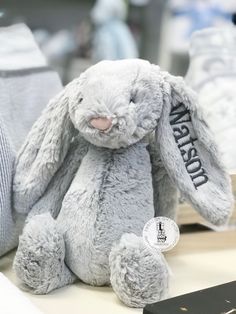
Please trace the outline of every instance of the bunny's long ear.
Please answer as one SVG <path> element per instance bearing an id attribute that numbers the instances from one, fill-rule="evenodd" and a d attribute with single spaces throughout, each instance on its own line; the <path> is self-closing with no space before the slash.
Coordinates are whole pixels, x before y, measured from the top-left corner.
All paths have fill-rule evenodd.
<path id="1" fill-rule="evenodd" d="M 183 79 L 169 75 L 170 74 L 161 71 L 163 79 L 163 93 L 164 101 L 161 115 L 156 134 L 163 163 L 169 175 L 175 183 L 184 196 L 205 219 L 214 224 L 218 225 L 226 223 L 231 213 L 232 205 L 232 197 L 230 179 L 222 164 L 216 144 L 199 108 L 196 105 L 196 98 L 194 94 L 185 84 Z"/>
<path id="2" fill-rule="evenodd" d="M 15 173 L 13 185 L 13 196 L 14 206 L 17 211 L 23 213 L 27 213 L 34 204 L 44 192 L 53 176 L 61 165 L 65 157 L 71 142 L 72 137 L 75 131 L 69 115 L 69 108 L 68 108 L 70 99 L 68 91 L 77 83 L 76 80 L 71 83 L 59 94 L 53 99 L 49 103 L 37 121 L 36 121 L 28 135 L 26 140 L 18 155 L 15 166 Z"/>

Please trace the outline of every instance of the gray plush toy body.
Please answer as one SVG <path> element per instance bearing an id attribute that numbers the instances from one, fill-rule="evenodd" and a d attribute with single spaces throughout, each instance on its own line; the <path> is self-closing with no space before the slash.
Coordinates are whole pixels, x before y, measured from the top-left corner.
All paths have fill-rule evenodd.
<path id="1" fill-rule="evenodd" d="M 140 307 L 164 298 L 167 294 L 169 273 L 165 259 L 160 252 L 150 250 L 142 241 L 142 230 L 146 222 L 157 214 L 175 218 L 178 188 L 189 202 L 209 221 L 218 225 L 226 222 L 231 212 L 232 199 L 229 178 L 221 163 L 216 146 L 195 102 L 194 96 L 180 78 L 173 77 L 146 61 L 136 60 L 104 61 L 92 67 L 71 83 L 57 97 L 53 99 L 33 127 L 17 158 L 14 182 L 14 203 L 16 211 L 29 215 L 15 257 L 14 267 L 19 278 L 36 293 L 43 294 L 73 282 L 78 278 L 84 282 L 93 285 L 111 285 L 120 299 L 129 306 Z"/>

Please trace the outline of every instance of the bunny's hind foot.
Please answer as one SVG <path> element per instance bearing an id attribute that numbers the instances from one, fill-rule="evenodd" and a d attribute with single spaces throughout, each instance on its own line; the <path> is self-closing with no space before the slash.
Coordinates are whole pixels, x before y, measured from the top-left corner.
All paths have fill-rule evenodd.
<path id="1" fill-rule="evenodd" d="M 55 220 L 52 218 L 50 214 L 41 214 L 43 215 L 34 216 L 26 225 L 22 235 L 20 238 L 19 245 L 14 262 L 13 266 L 16 273 L 23 283 L 31 289 L 34 294 L 46 294 L 54 289 L 59 288 L 75 281 L 76 277 L 67 267 L 64 262 L 65 252 L 65 246 L 63 237 L 57 228 Z"/>
<path id="2" fill-rule="evenodd" d="M 118 297 L 122 302 L 131 307 L 143 307 L 147 304 L 156 302 L 166 297 L 168 291 L 169 273 L 167 264 L 162 254 L 157 251 L 151 251 L 144 243 L 142 238 L 138 237 L 134 234 L 124 234 L 117 245 L 113 246 L 110 255 L 109 260 L 111 272 L 111 284 Z"/>

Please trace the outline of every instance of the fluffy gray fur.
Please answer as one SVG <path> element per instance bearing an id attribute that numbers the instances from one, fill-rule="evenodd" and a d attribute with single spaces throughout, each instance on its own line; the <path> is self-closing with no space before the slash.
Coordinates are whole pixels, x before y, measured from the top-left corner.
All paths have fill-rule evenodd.
<path id="1" fill-rule="evenodd" d="M 217 148 L 192 94 L 181 79 L 172 76 L 146 61 L 136 60 L 104 61 L 92 67 L 71 83 L 57 97 L 53 99 L 33 127 L 17 158 L 14 182 L 14 206 L 19 213 L 30 213 L 22 235 L 14 263 L 15 270 L 19 278 L 36 293 L 43 294 L 72 282 L 77 278 L 88 284 L 98 286 L 111 284 L 118 297 L 127 305 L 137 307 L 163 299 L 167 295 L 169 274 L 167 265 L 161 253 L 152 251 L 145 246 L 142 239 L 142 230 L 146 222 L 155 215 L 176 216 L 177 188 L 192 205 L 209 221 L 217 225 L 226 223 L 231 212 L 232 200 L 229 178 L 221 163 Z M 174 137 L 176 130 L 170 126 L 170 112 L 181 104 L 190 111 L 191 119 L 188 124 L 191 135 L 197 137 L 194 143 L 209 180 L 195 189 Z M 95 117 L 112 117 L 113 123 L 109 130 L 102 132 L 90 126 L 89 121 Z"/>

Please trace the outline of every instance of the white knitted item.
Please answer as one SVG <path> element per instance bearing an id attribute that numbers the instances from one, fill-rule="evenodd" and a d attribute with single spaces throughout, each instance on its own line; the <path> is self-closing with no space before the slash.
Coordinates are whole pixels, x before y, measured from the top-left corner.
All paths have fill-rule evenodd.
<path id="1" fill-rule="evenodd" d="M 13 150 L 17 151 L 23 143 L 31 127 L 50 99 L 61 90 L 62 86 L 58 74 L 47 66 L 45 58 L 37 45 L 29 28 L 23 24 L 17 24 L 9 27 L 0 27 L 0 113 L 4 122 Z"/>
<path id="2" fill-rule="evenodd" d="M 29 28 L 25 24 L 21 23 L 6 27 L 0 27 L 0 43 L 1 41 L 0 50 L 0 70 L 9 70 L 28 69 L 34 67 L 40 67 L 47 66 L 46 60 L 39 49 Z"/>

